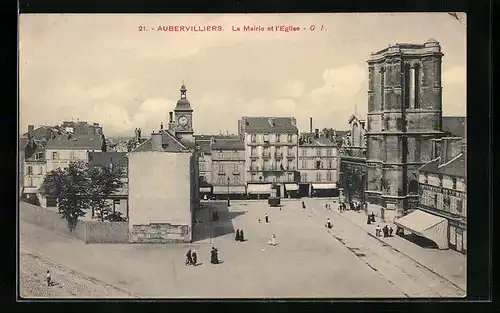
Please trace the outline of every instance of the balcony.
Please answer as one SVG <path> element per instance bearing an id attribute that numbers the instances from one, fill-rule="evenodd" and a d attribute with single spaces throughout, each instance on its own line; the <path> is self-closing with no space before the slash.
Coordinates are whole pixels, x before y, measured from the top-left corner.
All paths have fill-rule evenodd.
<path id="1" fill-rule="evenodd" d="M 296 157 L 296 155 L 291 153 L 288 153 L 287 155 L 287 159 L 291 159 Z"/>
<path id="2" fill-rule="evenodd" d="M 277 159 L 282 159 L 283 157 L 283 153 L 281 152 L 275 152 L 274 156 L 276 160 Z"/>
<path id="3" fill-rule="evenodd" d="M 258 168 L 260 167 L 255 166 L 257 167 L 249 167 L 249 171 L 252 172 L 257 172 L 262 170 Z"/>
<path id="4" fill-rule="evenodd" d="M 252 154 L 248 157 L 251 159 L 257 159 L 260 157 L 256 154 Z"/>

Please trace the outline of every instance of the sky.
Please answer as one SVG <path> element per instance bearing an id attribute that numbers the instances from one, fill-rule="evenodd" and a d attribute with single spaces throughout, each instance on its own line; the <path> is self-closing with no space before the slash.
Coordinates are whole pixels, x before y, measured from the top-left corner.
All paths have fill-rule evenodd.
<path id="1" fill-rule="evenodd" d="M 372 53 L 396 43 L 423 43 L 432 37 L 440 42 L 444 54 L 442 68 L 443 116 L 466 116 L 466 15 L 458 14 L 460 21 L 446 13 L 391 13 L 385 14 L 351 13 L 347 14 L 274 14 L 190 15 L 186 14 L 164 15 L 142 14 L 113 15 L 95 14 L 21 14 L 19 21 L 19 128 L 23 133 L 31 123 L 36 126 L 57 124 L 65 120 L 82 120 L 101 123 L 107 136 L 134 135 L 134 129 L 140 127 L 144 136 L 157 129 L 162 121 L 167 125 L 168 115 L 180 97 L 180 87 L 184 81 L 188 90 L 187 97 L 193 109 L 195 134 L 237 133 L 237 120 L 244 116 L 295 116 L 300 131 L 308 131 L 311 116 L 315 128 L 348 129 L 347 119 L 355 112 L 363 117 L 367 111 L 367 61 Z M 222 26 L 223 31 L 187 32 L 158 31 L 158 26 Z M 267 27 L 277 25 L 301 27 L 299 32 L 268 31 Z M 264 26 L 265 31 L 243 32 L 244 25 Z M 314 31 L 309 30 L 311 25 L 317 26 Z M 239 26 L 242 31 L 232 31 Z M 149 31 L 139 31 L 143 27 Z"/>

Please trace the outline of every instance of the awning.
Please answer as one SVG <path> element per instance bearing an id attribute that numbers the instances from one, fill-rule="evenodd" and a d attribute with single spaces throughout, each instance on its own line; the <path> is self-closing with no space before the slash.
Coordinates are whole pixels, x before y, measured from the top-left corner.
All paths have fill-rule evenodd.
<path id="1" fill-rule="evenodd" d="M 207 193 L 211 192 L 211 187 L 200 187 L 199 190 L 200 192 Z"/>
<path id="2" fill-rule="evenodd" d="M 337 188 L 336 184 L 320 183 L 313 183 L 312 185 L 313 189 L 335 189 Z"/>
<path id="3" fill-rule="evenodd" d="M 271 184 L 249 184 L 247 188 L 248 194 L 271 194 Z"/>
<path id="4" fill-rule="evenodd" d="M 245 186 L 229 186 L 229 194 L 244 194 L 246 193 Z M 217 195 L 224 194 L 228 194 L 228 187 L 226 186 L 214 186 L 213 189 L 213 194 L 219 194 Z"/>
<path id="5" fill-rule="evenodd" d="M 285 184 L 285 187 L 287 191 L 296 191 L 298 190 L 298 186 L 295 184 Z"/>
<path id="6" fill-rule="evenodd" d="M 395 224 L 411 232 L 434 241 L 438 245 L 439 249 L 448 249 L 448 238 L 447 234 L 448 228 L 448 221 L 444 218 L 419 210 L 412 211 L 413 212 L 394 221 Z"/>

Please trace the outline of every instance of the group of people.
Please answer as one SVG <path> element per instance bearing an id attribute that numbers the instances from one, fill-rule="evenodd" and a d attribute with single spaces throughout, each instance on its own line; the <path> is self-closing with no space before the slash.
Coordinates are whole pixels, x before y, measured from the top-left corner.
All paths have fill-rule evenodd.
<path id="1" fill-rule="evenodd" d="M 371 214 L 367 215 L 367 224 L 370 225 L 371 223 L 375 223 L 375 214 L 372 212 Z"/>
<path id="2" fill-rule="evenodd" d="M 339 203 L 339 211 L 342 211 L 340 212 L 347 210 L 347 207 L 345 203 L 344 202 L 340 202 L 342 203 Z"/>
<path id="3" fill-rule="evenodd" d="M 195 249 L 190 250 L 186 253 L 186 258 L 185 265 L 190 265 L 197 266 L 198 264 L 198 260 L 197 253 Z M 212 247 L 211 252 L 211 263 L 214 264 L 219 264 L 218 253 L 218 249 L 214 247 Z"/>
<path id="4" fill-rule="evenodd" d="M 326 205 L 325 203 L 325 210 L 330 210 L 331 212 L 331 205 L 327 203 Z"/>
<path id="5" fill-rule="evenodd" d="M 376 236 L 378 237 L 382 236 L 382 232 L 383 233 L 383 237 L 392 237 L 393 229 L 392 227 L 389 227 L 386 225 L 381 229 L 379 225 L 377 225 L 376 230 Z"/>
<path id="6" fill-rule="evenodd" d="M 243 230 L 241 230 L 237 229 L 236 231 L 235 240 L 238 241 L 243 242 L 245 241 L 244 234 Z"/>
<path id="7" fill-rule="evenodd" d="M 187 251 L 185 265 L 192 265 L 196 266 L 198 264 L 197 261 L 197 253 L 195 249 L 194 249 Z"/>

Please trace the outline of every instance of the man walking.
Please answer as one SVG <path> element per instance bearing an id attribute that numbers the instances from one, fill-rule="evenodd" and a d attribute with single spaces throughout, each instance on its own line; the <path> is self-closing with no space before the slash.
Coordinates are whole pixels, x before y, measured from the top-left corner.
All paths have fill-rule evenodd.
<path id="1" fill-rule="evenodd" d="M 379 225 L 377 225 L 376 230 L 376 236 L 379 237 L 380 235 L 380 233 L 381 229 Z"/>
<path id="2" fill-rule="evenodd" d="M 197 253 L 195 249 L 193 249 L 191 254 L 192 258 L 192 263 L 195 267 L 197 264 Z"/>
<path id="3" fill-rule="evenodd" d="M 185 265 L 193 265 L 192 253 L 191 249 L 190 251 L 189 249 L 186 255 L 186 258 Z"/>
<path id="4" fill-rule="evenodd" d="M 269 218 L 268 213 L 265 213 L 265 222 L 268 223 L 269 223 Z"/>

